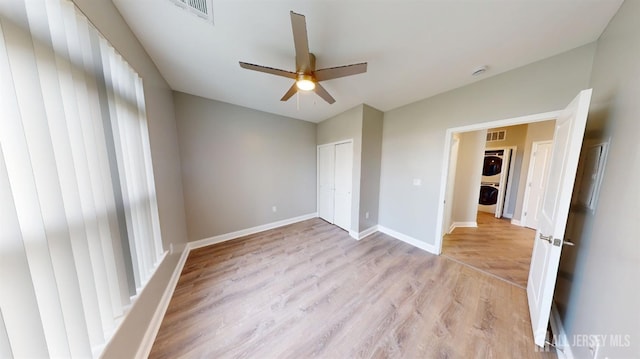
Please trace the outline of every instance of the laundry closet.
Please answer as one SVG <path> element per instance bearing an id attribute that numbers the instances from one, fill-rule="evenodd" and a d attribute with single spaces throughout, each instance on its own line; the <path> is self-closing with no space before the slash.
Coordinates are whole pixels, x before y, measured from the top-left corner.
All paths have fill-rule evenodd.
<path id="1" fill-rule="evenodd" d="M 484 212 L 492 213 L 498 218 L 502 218 L 505 203 L 505 199 L 510 177 L 513 173 L 511 167 L 514 148 L 506 148 L 485 150 L 482 171 L 482 176 L 479 199 L 478 210 Z"/>
<path id="2" fill-rule="evenodd" d="M 527 124 L 487 130 L 484 154 L 482 161 L 482 172 L 478 202 L 478 211 L 494 214 L 496 218 L 512 218 L 515 211 L 517 193 L 522 169 L 522 162 L 527 133 Z"/>

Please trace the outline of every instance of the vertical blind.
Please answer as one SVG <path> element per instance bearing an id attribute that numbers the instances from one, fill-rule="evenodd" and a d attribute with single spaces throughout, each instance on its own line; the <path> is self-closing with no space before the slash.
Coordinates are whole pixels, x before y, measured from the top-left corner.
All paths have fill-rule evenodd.
<path id="1" fill-rule="evenodd" d="M 161 240 L 142 82 L 141 78 L 69 0 L 0 0 L 0 358 L 47 357 L 81 358 L 97 357 L 164 256 Z"/>

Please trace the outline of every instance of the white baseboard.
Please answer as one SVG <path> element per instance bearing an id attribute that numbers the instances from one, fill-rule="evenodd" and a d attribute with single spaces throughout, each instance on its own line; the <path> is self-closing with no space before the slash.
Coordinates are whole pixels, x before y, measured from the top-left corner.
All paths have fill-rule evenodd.
<path id="1" fill-rule="evenodd" d="M 190 249 L 186 245 L 182 252 L 182 254 L 177 264 L 165 290 L 150 322 L 136 354 L 136 358 L 148 358 L 166 312 L 182 271 L 187 259 Z"/>
<path id="2" fill-rule="evenodd" d="M 233 232 L 202 239 L 188 243 L 188 248 L 193 249 L 200 248 L 206 246 L 219 243 L 233 239 L 257 233 L 276 228 L 306 220 L 317 217 L 317 213 L 311 213 L 305 215 L 274 222 L 249 228 Z"/>
<path id="3" fill-rule="evenodd" d="M 360 240 L 378 231 L 378 227 L 379 226 L 375 225 L 373 226 L 358 233 L 358 232 L 353 231 L 349 231 L 350 236 L 356 240 Z"/>
<path id="4" fill-rule="evenodd" d="M 512 219 L 514 214 L 515 213 L 503 213 L 503 217 L 505 218 Z"/>
<path id="5" fill-rule="evenodd" d="M 457 228 L 477 228 L 478 226 L 476 221 L 469 221 L 465 222 L 454 222 L 452 223 L 452 227 Z"/>
<path id="6" fill-rule="evenodd" d="M 477 222 L 473 221 L 468 221 L 470 222 L 453 222 L 450 227 L 448 233 L 450 233 L 457 228 L 476 228 L 478 227 Z"/>
<path id="7" fill-rule="evenodd" d="M 564 328 L 558 311 L 554 302 L 551 309 L 550 323 L 555 344 L 557 349 L 556 352 L 559 359 L 574 359 L 569 340 L 568 336 Z"/>
<path id="8" fill-rule="evenodd" d="M 404 234 L 380 225 L 379 224 L 377 230 L 382 233 L 386 234 L 413 246 L 433 254 L 439 254 L 435 246 L 424 242 Z"/>
<path id="9" fill-rule="evenodd" d="M 519 220 L 514 218 L 512 219 L 511 220 L 511 224 L 522 227 L 524 227 L 524 224 Z"/>

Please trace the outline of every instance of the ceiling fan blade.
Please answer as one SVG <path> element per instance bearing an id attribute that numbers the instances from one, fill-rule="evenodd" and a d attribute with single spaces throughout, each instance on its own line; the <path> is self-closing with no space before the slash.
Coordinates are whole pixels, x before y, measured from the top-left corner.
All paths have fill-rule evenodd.
<path id="1" fill-rule="evenodd" d="M 335 67 L 331 68 L 321 69 L 314 72 L 314 76 L 317 81 L 322 81 L 334 79 L 357 74 L 363 73 L 367 71 L 367 62 L 349 65 Z"/>
<path id="2" fill-rule="evenodd" d="M 323 87 L 318 83 L 316 83 L 315 90 L 316 94 L 322 98 L 327 102 L 332 105 L 335 101 L 335 99 L 328 93 L 324 87 Z"/>
<path id="3" fill-rule="evenodd" d="M 290 89 L 289 89 L 281 99 L 281 101 L 286 101 L 292 97 L 296 93 L 298 89 L 296 83 L 294 82 Z"/>
<path id="4" fill-rule="evenodd" d="M 283 70 L 269 67 L 242 62 L 239 62 L 240 66 L 243 68 L 256 71 L 270 74 L 290 78 L 295 79 L 297 75 L 293 72 Z"/>
<path id="5" fill-rule="evenodd" d="M 290 13 L 292 26 L 296 58 L 296 71 L 305 73 L 308 71 L 312 71 L 310 61 L 307 31 L 305 16 L 291 11 Z"/>

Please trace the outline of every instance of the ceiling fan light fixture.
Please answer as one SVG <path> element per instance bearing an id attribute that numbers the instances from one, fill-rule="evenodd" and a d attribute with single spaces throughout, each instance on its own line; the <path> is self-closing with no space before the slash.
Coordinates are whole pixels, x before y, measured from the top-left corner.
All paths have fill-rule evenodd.
<path id="1" fill-rule="evenodd" d="M 315 83 L 312 76 L 303 74 L 299 74 L 297 78 L 296 83 L 297 88 L 302 91 L 310 91 L 315 89 Z"/>

